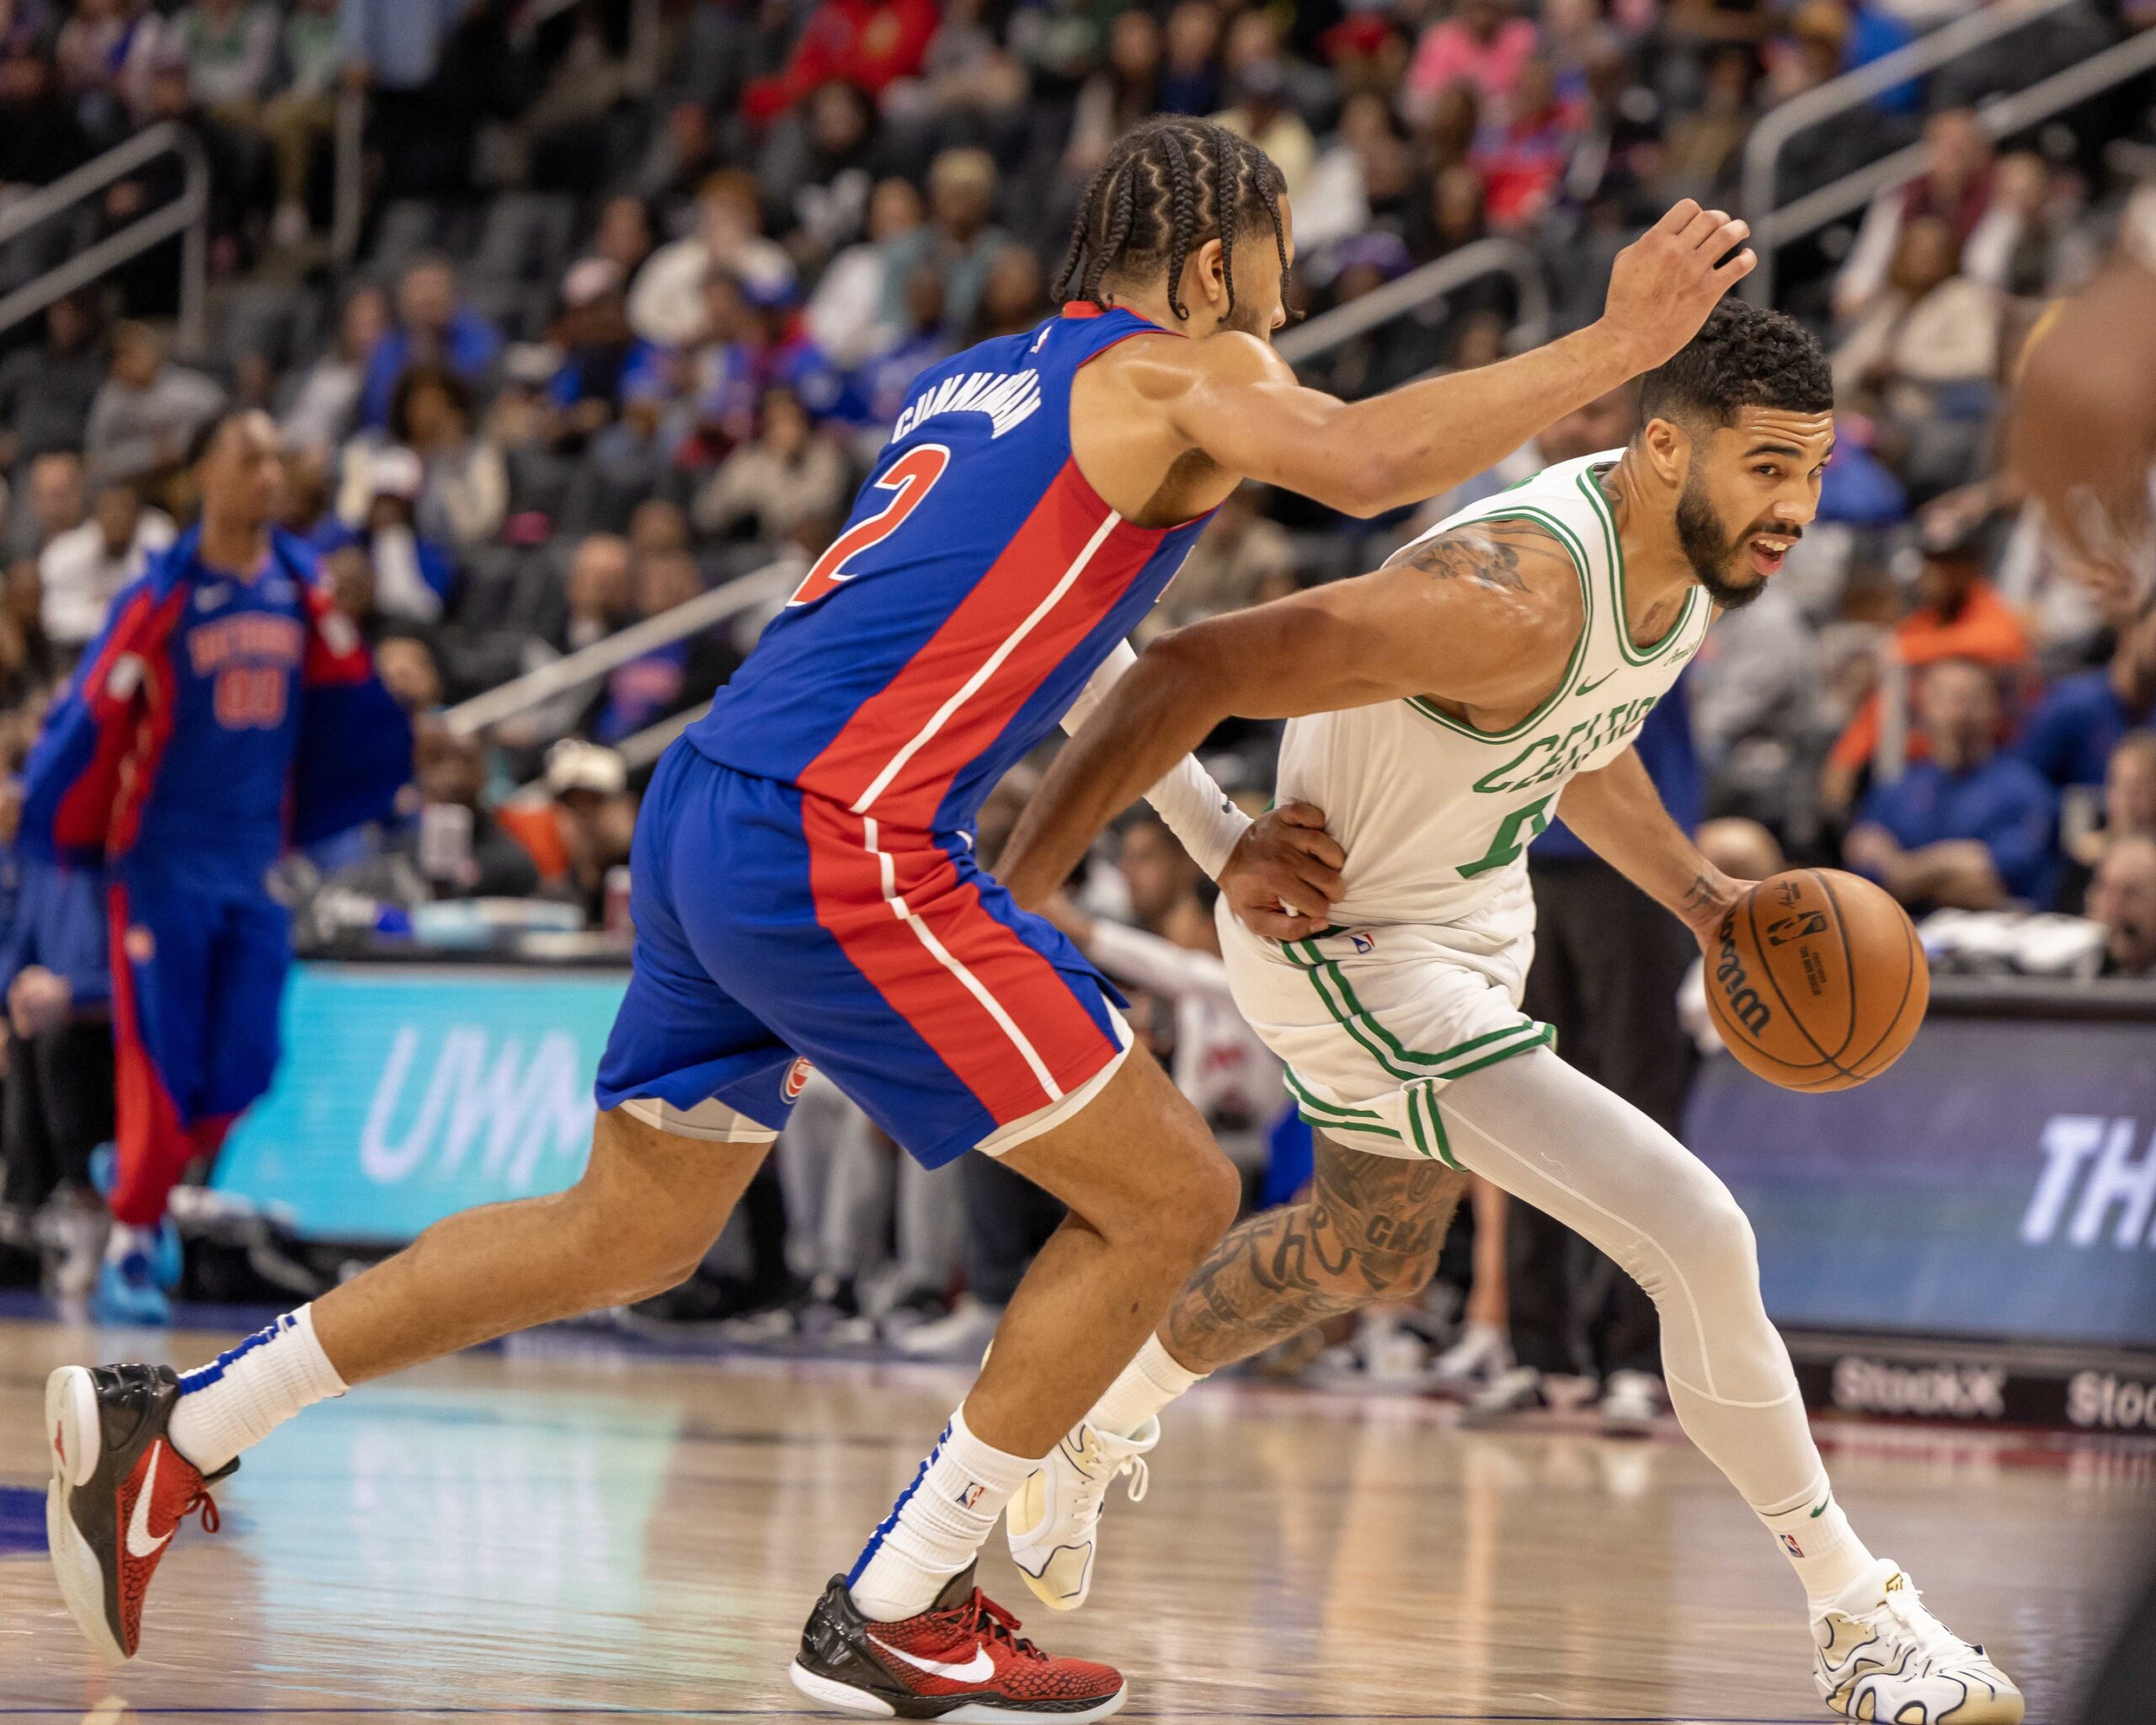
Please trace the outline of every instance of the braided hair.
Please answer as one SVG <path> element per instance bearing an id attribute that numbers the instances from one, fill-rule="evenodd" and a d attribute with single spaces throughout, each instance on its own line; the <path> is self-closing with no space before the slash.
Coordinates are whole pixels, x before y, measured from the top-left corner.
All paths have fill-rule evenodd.
<path id="1" fill-rule="evenodd" d="M 1075 297 L 1102 305 L 1102 281 L 1109 276 L 1127 279 L 1166 270 L 1170 308 L 1181 321 L 1190 316 L 1181 298 L 1181 277 L 1187 259 L 1212 238 L 1219 240 L 1229 307 L 1235 307 L 1234 251 L 1238 233 L 1269 222 L 1283 278 L 1289 267 L 1280 200 L 1286 182 L 1276 164 L 1258 147 L 1209 120 L 1177 115 L 1155 115 L 1119 137 L 1088 186 L 1074 223 L 1070 243 L 1051 291 L 1055 301 Z"/>

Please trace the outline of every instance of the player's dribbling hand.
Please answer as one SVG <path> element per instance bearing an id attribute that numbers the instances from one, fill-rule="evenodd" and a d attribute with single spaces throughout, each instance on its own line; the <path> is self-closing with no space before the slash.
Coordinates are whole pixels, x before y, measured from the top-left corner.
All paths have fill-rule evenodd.
<path id="1" fill-rule="evenodd" d="M 1707 210 L 1687 198 L 1674 205 L 1655 226 L 1618 254 L 1613 267 L 1603 321 L 1614 338 L 1625 344 L 1631 371 L 1643 372 L 1663 363 L 1691 339 L 1721 296 L 1756 265 L 1756 255 L 1748 248 L 1717 263 L 1749 235 L 1748 224 L 1719 210 Z"/>
<path id="2" fill-rule="evenodd" d="M 1266 812 L 1241 836 L 1219 876 L 1219 886 L 1239 918 L 1257 935 L 1280 941 L 1309 937 L 1329 926 L 1329 909 L 1344 890 L 1340 872 L 1346 862 L 1345 852 L 1326 830 L 1323 812 L 1307 804 L 1293 802 Z"/>

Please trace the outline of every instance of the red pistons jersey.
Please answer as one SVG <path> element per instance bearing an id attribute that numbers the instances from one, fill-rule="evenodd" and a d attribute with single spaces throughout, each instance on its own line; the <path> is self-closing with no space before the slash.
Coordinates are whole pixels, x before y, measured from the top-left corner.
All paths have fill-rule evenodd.
<path id="1" fill-rule="evenodd" d="M 1161 595 L 1203 528 L 1203 515 L 1169 529 L 1134 526 L 1107 505 L 1080 472 L 1072 453 L 1070 393 L 1078 369 L 1116 343 L 1158 327 L 1129 312 L 1075 306 L 1027 334 L 985 342 L 925 372 L 916 382 L 842 532 L 814 566 L 740 670 L 688 734 L 696 749 L 717 763 L 791 786 L 893 828 L 932 833 L 963 831 L 999 778 L 1057 725 L 1091 675 Z"/>

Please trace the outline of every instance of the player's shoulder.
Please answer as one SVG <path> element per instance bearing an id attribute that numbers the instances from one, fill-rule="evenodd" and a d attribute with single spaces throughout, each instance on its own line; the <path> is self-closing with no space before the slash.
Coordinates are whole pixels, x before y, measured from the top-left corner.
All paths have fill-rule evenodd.
<path id="1" fill-rule="evenodd" d="M 1193 339 L 1164 328 L 1139 331 L 1103 353 L 1095 363 L 1129 379 L 1142 393 L 1153 398 L 1167 397 L 1196 387 L 1229 387 L 1295 382 L 1294 371 L 1267 341 L 1241 332 L 1224 330 Z"/>

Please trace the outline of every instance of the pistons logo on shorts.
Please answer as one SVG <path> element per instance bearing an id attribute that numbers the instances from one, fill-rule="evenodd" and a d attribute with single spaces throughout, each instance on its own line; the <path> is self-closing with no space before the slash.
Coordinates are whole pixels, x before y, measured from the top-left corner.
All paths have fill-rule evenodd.
<path id="1" fill-rule="evenodd" d="M 788 1103 L 798 1099 L 804 1089 L 812 1068 L 811 1062 L 805 1057 L 798 1057 L 788 1071 L 782 1086 L 782 1096 Z"/>

